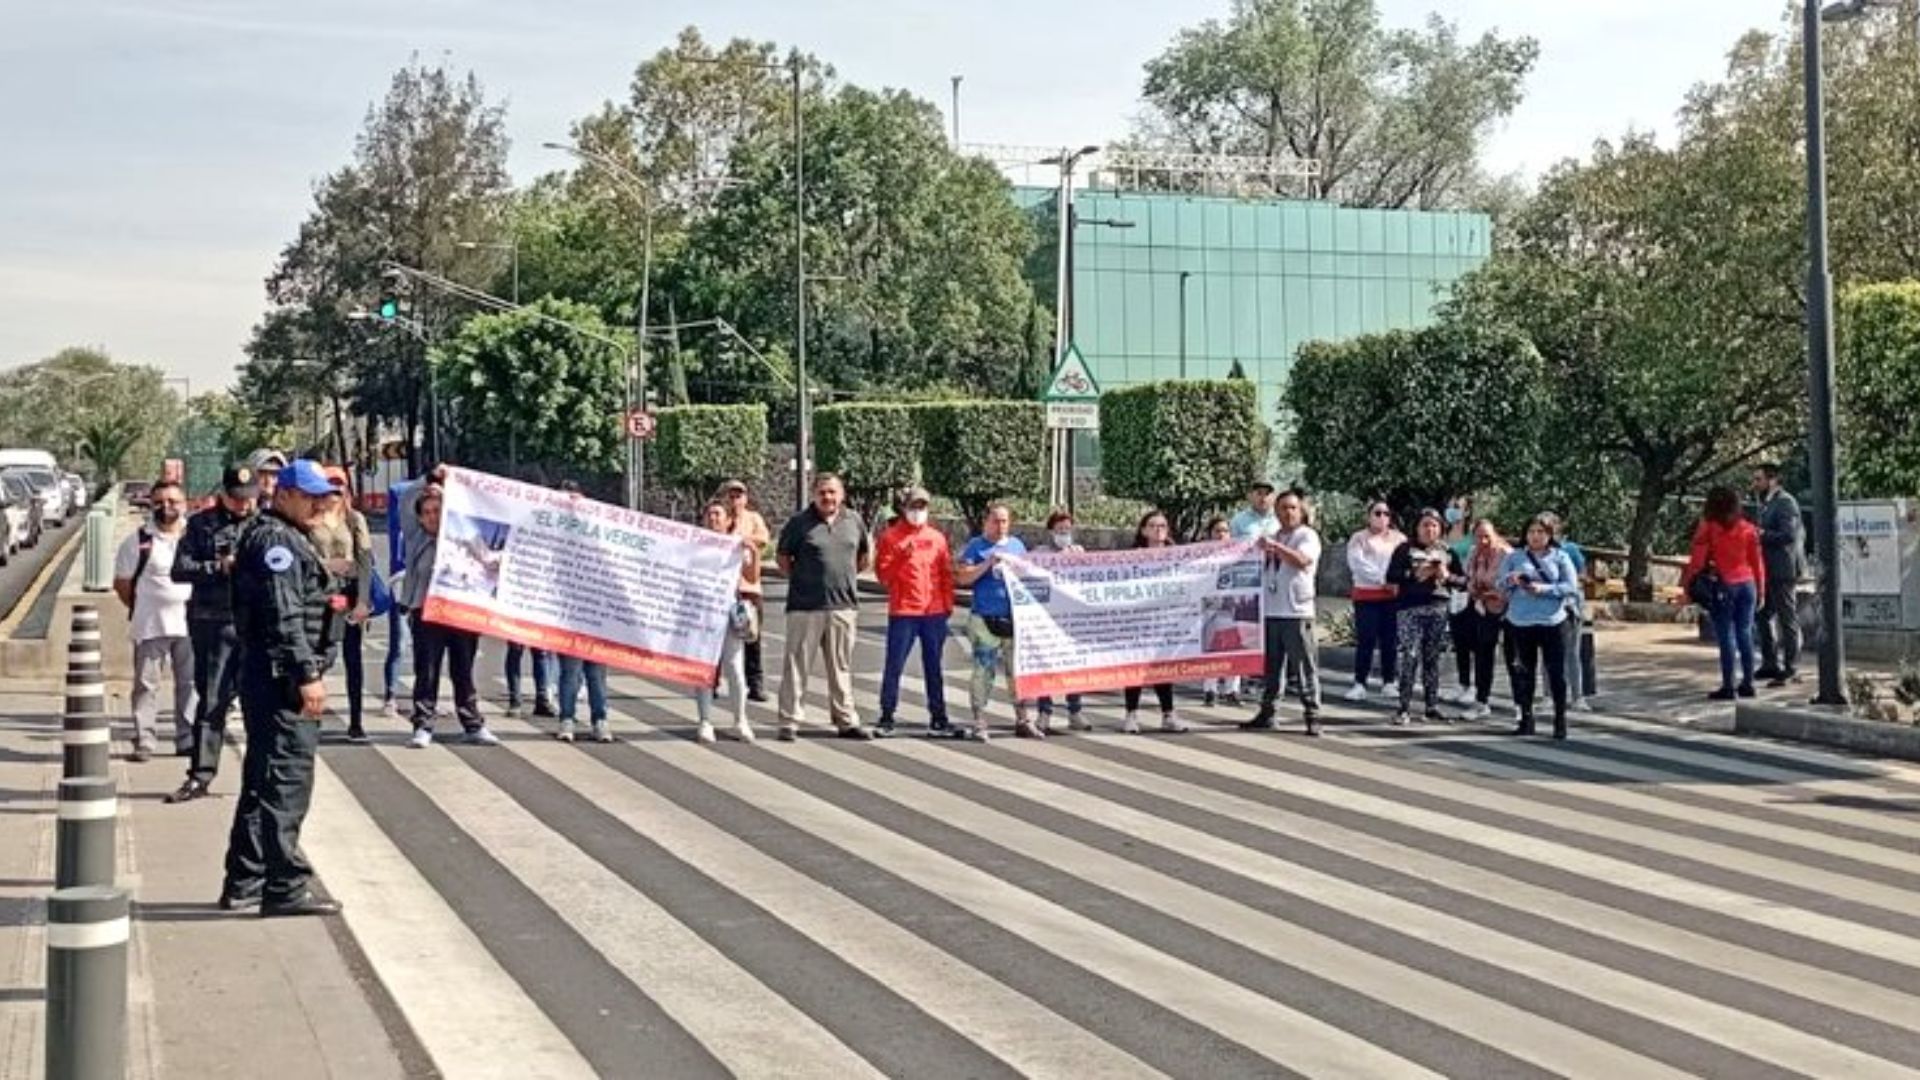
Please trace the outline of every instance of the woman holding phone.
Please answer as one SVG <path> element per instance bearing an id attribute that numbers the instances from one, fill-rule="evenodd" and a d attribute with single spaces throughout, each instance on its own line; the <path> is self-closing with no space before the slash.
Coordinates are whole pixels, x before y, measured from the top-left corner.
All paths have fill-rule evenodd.
<path id="1" fill-rule="evenodd" d="M 1551 521 L 1538 515 L 1527 525 L 1525 545 L 1507 555 L 1499 571 L 1499 587 L 1508 599 L 1507 619 L 1512 627 L 1518 658 L 1514 692 L 1521 716 L 1515 735 L 1528 736 L 1535 734 L 1534 706 L 1539 670 L 1544 658 L 1554 710 L 1554 739 L 1567 738 L 1568 691 L 1563 623 L 1570 617 L 1569 600 L 1579 589 L 1579 575 L 1568 555 L 1554 544 Z"/>
<path id="2" fill-rule="evenodd" d="M 1393 724 L 1408 725 L 1416 670 L 1423 684 L 1426 721 L 1435 722 L 1446 719 L 1439 710 L 1441 661 L 1449 636 L 1449 592 L 1466 584 L 1461 562 L 1443 541 L 1444 520 L 1440 511 L 1429 509 L 1420 513 L 1413 538 L 1398 546 L 1390 560 L 1386 580 L 1397 588 L 1398 682 L 1398 707 Z"/>

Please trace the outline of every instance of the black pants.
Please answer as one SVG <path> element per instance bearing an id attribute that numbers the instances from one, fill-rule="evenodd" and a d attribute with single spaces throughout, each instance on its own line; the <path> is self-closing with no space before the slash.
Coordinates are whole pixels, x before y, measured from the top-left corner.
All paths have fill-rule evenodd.
<path id="1" fill-rule="evenodd" d="M 1484 705 L 1489 702 L 1494 676 L 1496 655 L 1501 656 L 1512 686 L 1514 678 L 1515 652 L 1512 629 L 1502 617 L 1472 611 L 1473 631 L 1471 642 L 1471 656 L 1473 664 L 1473 683 L 1478 703 Z"/>
<path id="2" fill-rule="evenodd" d="M 343 633 L 341 659 L 344 666 L 350 729 L 362 728 L 363 715 L 362 700 L 365 678 L 363 650 L 364 633 L 362 624 L 348 623 Z"/>
<path id="3" fill-rule="evenodd" d="M 1448 627 L 1459 685 L 1465 688 L 1474 688 L 1474 650 L 1481 618 L 1477 611 L 1470 606 L 1461 612 L 1448 614 Z"/>
<path id="4" fill-rule="evenodd" d="M 264 669 L 242 673 L 240 699 L 247 736 L 241 791 L 237 802 L 225 863 L 225 893 L 234 896 L 263 895 L 269 901 L 297 898 L 306 891 L 312 871 L 299 847 L 299 834 L 310 805 L 320 727 L 319 717 L 300 716 L 298 690 L 286 679 L 276 680 Z"/>
<path id="5" fill-rule="evenodd" d="M 1163 714 L 1171 714 L 1174 710 L 1174 689 L 1171 683 L 1153 684 L 1153 689 Z M 1125 709 L 1129 712 L 1137 711 L 1141 700 L 1143 687 L 1125 687 L 1124 694 Z"/>
<path id="6" fill-rule="evenodd" d="M 224 743 L 227 716 L 238 693 L 239 660 L 235 630 L 231 622 L 196 621 L 189 624 L 189 636 L 195 663 L 194 679 L 199 705 L 193 720 L 191 758 L 188 768 L 188 778 L 210 784 L 216 775 Z"/>
<path id="7" fill-rule="evenodd" d="M 1763 668 L 1783 672 L 1794 671 L 1797 667 L 1802 641 L 1797 602 L 1797 582 L 1791 574 L 1776 576 L 1770 574 L 1765 595 L 1755 621 L 1755 636 Z"/>
<path id="8" fill-rule="evenodd" d="M 1562 626 L 1512 626 L 1518 658 L 1514 690 L 1516 701 L 1521 710 L 1523 724 L 1531 725 L 1540 664 L 1544 661 L 1553 705 L 1556 730 L 1564 728 L 1568 701 L 1565 655 L 1565 632 Z"/>
<path id="9" fill-rule="evenodd" d="M 415 674 L 413 685 L 413 727 L 432 730 L 436 716 L 443 666 L 451 681 L 456 714 L 464 730 L 473 731 L 483 726 L 474 674 L 479 638 L 474 633 L 424 621 L 416 611 L 409 616 L 414 644 Z"/>

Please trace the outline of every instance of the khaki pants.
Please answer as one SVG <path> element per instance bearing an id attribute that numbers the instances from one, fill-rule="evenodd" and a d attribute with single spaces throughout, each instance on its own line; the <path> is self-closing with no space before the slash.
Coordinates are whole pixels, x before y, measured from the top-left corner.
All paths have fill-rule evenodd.
<path id="1" fill-rule="evenodd" d="M 860 722 L 854 707 L 852 663 L 858 616 L 856 609 L 824 612 L 789 612 L 786 617 L 786 638 L 782 680 L 778 698 L 778 716 L 781 727 L 797 727 L 805 721 L 805 690 L 816 651 L 822 660 L 827 687 L 830 719 L 838 729 L 857 728 Z"/>
<path id="2" fill-rule="evenodd" d="M 195 669 L 191 638 L 183 636 L 155 638 L 135 643 L 134 652 L 134 680 L 131 698 L 135 747 L 151 752 L 158 751 L 158 716 L 160 683 L 163 669 L 170 667 L 173 681 L 174 743 L 176 750 L 190 751 L 193 746 L 193 728 L 198 699 L 195 689 Z"/>

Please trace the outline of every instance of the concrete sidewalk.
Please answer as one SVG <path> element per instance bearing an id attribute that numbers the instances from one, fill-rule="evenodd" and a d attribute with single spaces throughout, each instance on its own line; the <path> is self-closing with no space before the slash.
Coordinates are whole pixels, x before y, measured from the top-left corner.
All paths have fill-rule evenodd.
<path id="1" fill-rule="evenodd" d="M 215 905 L 240 758 L 230 752 L 214 789 L 226 796 L 169 807 L 161 799 L 183 779 L 183 761 L 172 757 L 137 766 L 117 759 L 119 884 L 133 893 L 128 1071 L 129 1077 L 297 1078 L 430 1076 L 435 1074 L 338 919 L 261 920 L 257 915 L 220 912 Z M 60 702 L 47 684 L 0 681 L 0 1079 L 37 1080 L 44 1072 L 44 899 L 53 886 L 54 810 L 60 771 Z M 125 704 L 125 685 L 110 686 L 110 708 L 117 716 Z"/>

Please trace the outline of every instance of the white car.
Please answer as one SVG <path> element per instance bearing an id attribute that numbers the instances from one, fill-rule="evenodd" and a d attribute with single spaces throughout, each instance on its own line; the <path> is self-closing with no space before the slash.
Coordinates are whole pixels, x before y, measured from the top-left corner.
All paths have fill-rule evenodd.
<path id="1" fill-rule="evenodd" d="M 4 519 L 6 527 L 5 546 L 7 555 L 32 545 L 33 493 L 25 479 L 11 474 L 0 474 L 0 518 Z"/>
<path id="2" fill-rule="evenodd" d="M 77 474 L 69 472 L 62 474 L 62 478 L 68 490 L 70 506 L 75 509 L 85 509 L 89 504 L 87 482 Z"/>

